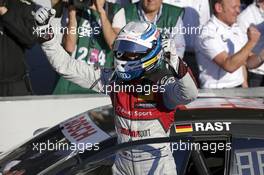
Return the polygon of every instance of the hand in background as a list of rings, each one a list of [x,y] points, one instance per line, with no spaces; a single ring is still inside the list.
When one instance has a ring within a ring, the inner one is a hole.
[[[89,7],[89,8],[98,12],[99,13],[106,11],[104,9],[105,0],[95,0],[92,6]]]
[[[4,15],[8,10],[6,7],[6,0],[0,0],[0,16]]]
[[[249,42],[253,43],[254,45],[257,44],[258,40],[259,41],[261,34],[255,26],[251,25],[248,29],[247,34]]]
[[[69,20],[73,18],[75,19],[76,17],[76,9],[73,5],[69,5],[68,10]]]

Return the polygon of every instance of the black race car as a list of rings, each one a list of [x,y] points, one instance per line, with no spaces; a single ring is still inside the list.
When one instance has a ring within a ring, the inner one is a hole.
[[[148,139],[125,143],[121,144],[117,144],[116,134],[114,126],[114,113],[111,105],[101,107],[85,112],[41,132],[31,139],[15,149],[0,155],[0,174],[4,175],[15,174],[20,175],[24,174],[29,175],[43,174],[52,175],[89,174],[96,175],[100,174],[104,175],[111,174],[111,167],[114,161],[116,152],[127,150],[142,144],[155,143],[170,142],[171,147],[177,168],[178,175],[264,175],[264,102],[262,98],[228,97],[200,97],[195,101],[187,105],[178,106],[175,115],[175,122],[171,129],[171,135],[167,138],[160,138]]]

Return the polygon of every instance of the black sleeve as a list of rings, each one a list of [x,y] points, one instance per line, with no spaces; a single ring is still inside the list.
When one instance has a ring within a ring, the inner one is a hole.
[[[33,9],[34,9],[33,6],[25,5],[21,5],[20,9],[17,9],[9,8],[6,14],[2,16],[2,20],[4,29],[18,41],[20,45],[21,45],[26,48],[30,48],[34,45],[36,40],[34,35],[33,34],[34,30],[33,28],[35,21],[34,22],[34,17],[32,13]],[[19,11],[20,13],[17,12]]]

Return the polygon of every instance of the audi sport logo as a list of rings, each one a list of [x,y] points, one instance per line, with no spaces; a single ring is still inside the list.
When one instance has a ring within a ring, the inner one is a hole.
[[[126,73],[119,73],[120,77],[123,79],[127,79],[131,78],[131,75]]]

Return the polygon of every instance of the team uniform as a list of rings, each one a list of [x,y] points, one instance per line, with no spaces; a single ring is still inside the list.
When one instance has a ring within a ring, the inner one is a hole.
[[[242,85],[244,79],[243,74],[242,67],[241,67],[233,73],[229,73],[216,64],[213,60],[216,56],[222,52],[226,51],[230,56],[236,53],[246,44],[247,40],[247,35],[244,34],[240,28],[235,22],[231,27],[218,20],[214,15],[208,22],[204,27],[203,25],[202,31],[197,40],[195,44],[196,56],[199,68],[200,74],[199,76],[201,88],[231,88],[236,87]]]
[[[167,3],[178,7],[184,8],[183,22],[183,26],[181,26],[181,30],[180,31],[184,36],[186,44],[186,51],[190,52],[194,52],[194,45],[196,36],[198,35],[203,24],[204,25],[210,18],[210,8],[209,1],[207,0],[163,0],[163,3]]]
[[[249,26],[253,24],[256,25],[259,30],[262,34],[260,39],[259,40],[259,41],[253,50],[254,53],[258,55],[264,47],[264,33],[263,35],[264,27],[263,23],[264,21],[264,10],[257,6],[256,2],[254,2],[254,3],[250,5],[243,11],[241,13],[238,17],[238,23],[242,30],[246,33]],[[259,86],[264,86],[264,64],[262,64],[262,65],[255,69],[250,69],[249,72],[249,79],[248,77],[250,87]]]
[[[94,67],[95,73],[99,75],[103,70],[106,74],[112,72],[113,66],[113,56],[111,51],[104,39],[103,33],[101,28],[101,24],[99,14],[93,10],[87,9],[88,10],[78,11],[77,15],[78,27],[76,50],[73,54],[73,58],[84,64],[88,64]],[[79,94],[96,93],[99,91],[93,89],[93,87],[88,88],[84,88],[67,80],[62,77],[57,84],[53,94]],[[114,15],[119,8],[119,5],[110,3],[105,4],[108,8],[108,16]]]
[[[189,81],[187,76],[179,82],[175,83],[176,80],[172,73],[168,70],[160,69],[151,73],[151,75],[135,81],[130,82],[129,85],[157,85],[160,87],[165,84],[165,93],[160,92],[148,94],[140,93],[131,93],[121,92],[112,94],[111,97],[114,108],[116,118],[116,122],[115,124],[118,135],[118,142],[121,143],[143,139],[163,137],[169,137],[169,130],[174,121],[175,104],[185,103],[189,103],[191,100],[187,98],[183,98],[183,94],[190,90],[185,89]],[[136,147],[131,150],[122,151],[117,153],[116,159],[113,168],[114,174],[121,175],[142,175],[151,174],[156,175],[165,174],[172,175],[176,174],[176,166],[168,143],[161,144],[150,144]]]
[[[165,137],[169,137],[169,130],[174,120],[174,114],[176,105],[189,103],[197,97],[197,88],[191,76],[188,71],[188,67],[182,61],[175,58],[169,62],[164,59],[162,52],[161,39],[159,31],[153,24],[146,22],[130,22],[122,29],[114,43],[113,49],[115,57],[115,72],[110,80],[102,78],[103,72],[99,76],[94,71],[92,65],[84,64],[71,58],[59,44],[55,38],[42,44],[42,48],[47,55],[49,61],[54,68],[58,72],[67,79],[86,88],[90,88],[93,84],[93,88],[104,91],[104,85],[124,87],[136,87],[140,86],[141,90],[122,89],[122,90],[109,92],[114,109],[115,115],[115,125],[118,138],[118,143],[121,143],[150,138]],[[125,151],[117,153],[115,162],[113,166],[113,174],[119,175],[146,174],[168,174],[172,175],[177,174],[175,162],[169,147],[169,143],[153,144],[144,145]],[[152,90],[148,93],[141,88],[156,86],[156,90]],[[98,82],[94,85],[91,80]]]
[[[154,23],[162,32],[162,34],[167,35],[166,37],[168,37],[172,39],[176,43],[175,48],[177,52],[178,56],[183,57],[185,49],[185,43],[184,36],[177,30],[183,26],[182,18],[183,12],[184,12],[182,8],[177,7],[166,4],[162,4],[158,13],[156,16],[154,21],[150,21],[150,22]],[[136,2],[138,3],[128,5],[118,11],[113,18],[112,27],[122,29],[128,22],[137,20],[144,21],[149,21],[147,18],[145,15],[144,11],[141,6],[141,2]]]

